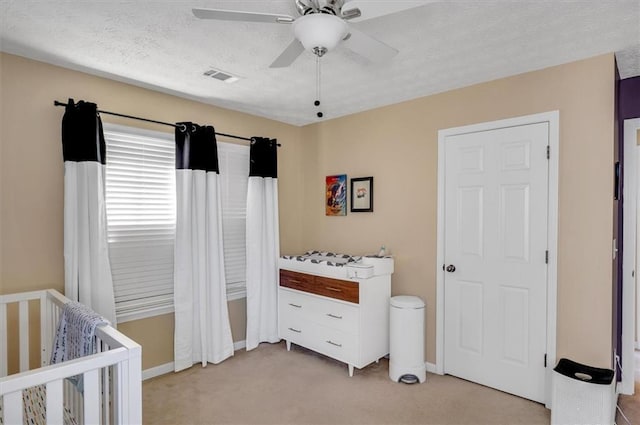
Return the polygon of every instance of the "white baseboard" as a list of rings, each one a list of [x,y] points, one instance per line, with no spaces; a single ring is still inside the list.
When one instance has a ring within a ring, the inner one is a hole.
[[[162,375],[170,373],[174,371],[174,362],[170,362],[158,366],[143,370],[142,373],[142,381],[149,379]]]
[[[175,368],[174,366],[174,362],[169,362],[164,364],[147,369],[142,371],[142,381],[166,374],[173,372]],[[234,342],[234,351],[240,350],[246,347],[246,340]]]
[[[425,362],[426,371],[430,373],[438,374],[435,364],[429,362]]]

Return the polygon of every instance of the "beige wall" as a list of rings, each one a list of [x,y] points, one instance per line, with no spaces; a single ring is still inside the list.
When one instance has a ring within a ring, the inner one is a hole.
[[[392,252],[396,261],[396,270],[392,280],[392,294],[411,294],[423,297],[427,304],[427,361],[435,363],[436,274],[439,269],[436,263],[437,132],[441,129],[555,110],[560,110],[558,325],[557,354],[598,366],[610,367],[612,283],[611,265],[614,108],[614,55],[604,56],[451,91],[308,126],[303,128],[305,173],[304,209],[306,216],[303,239],[309,248],[334,250],[352,253],[374,253],[383,244]],[[345,217],[325,217],[324,212],[324,176],[343,173],[351,177],[374,176],[374,213],[350,213]]]
[[[0,56],[0,293],[51,287],[63,289],[62,226],[62,165],[59,133],[63,110],[52,106],[53,99],[64,100],[68,97],[91,100],[105,109],[172,122],[184,120],[214,124],[219,131],[236,134],[273,136],[280,140],[279,173],[281,253],[296,253],[313,248],[355,253],[372,253],[384,243],[396,257],[396,272],[393,276],[393,294],[416,294],[427,301],[427,361],[435,363],[435,326],[437,130],[445,128],[559,109],[560,113],[560,176],[558,316],[558,355],[598,366],[610,367],[611,325],[611,260],[614,69],[613,54],[469,87],[299,128],[4,54]],[[350,177],[375,176],[375,212],[324,217],[324,175],[346,173]],[[122,324],[120,328],[144,346],[144,369],[172,361],[173,316],[169,315]],[[234,340],[244,340],[244,302],[229,303]],[[140,126],[144,124],[103,116],[104,121]]]
[[[283,249],[296,251],[302,248],[300,232],[296,231],[302,218],[297,201],[289,196],[300,191],[299,141],[300,128],[192,101],[6,54],[0,55],[0,294],[54,287],[62,292],[64,285],[63,250],[63,167],[60,136],[63,108],[53,106],[53,100],[65,101],[70,97],[92,101],[103,109],[170,122],[189,120],[203,124],[212,124],[221,132],[246,136],[265,136],[277,138],[282,145],[279,152],[280,193],[281,244]],[[120,329],[143,345],[143,368],[153,367],[173,360],[173,315],[165,316],[121,324]],[[244,299],[229,303],[234,341],[244,340],[245,316]],[[104,115],[102,121],[172,132],[172,128]]]

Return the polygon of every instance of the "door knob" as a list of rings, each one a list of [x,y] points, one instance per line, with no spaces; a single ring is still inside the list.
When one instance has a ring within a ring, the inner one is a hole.
[[[453,265],[449,265],[446,267],[446,271],[449,272],[454,272],[456,269],[457,268]]]

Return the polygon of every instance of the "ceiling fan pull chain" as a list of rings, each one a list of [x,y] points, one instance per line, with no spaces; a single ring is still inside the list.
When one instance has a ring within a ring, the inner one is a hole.
[[[320,106],[321,102],[321,73],[320,56],[316,56],[316,99],[314,103],[315,106]],[[317,115],[318,119],[323,117],[323,113],[321,111],[317,111]]]
[[[320,94],[321,96],[320,89],[320,83],[321,85],[320,78],[320,57],[316,55],[316,97],[318,101],[318,106],[320,103]]]

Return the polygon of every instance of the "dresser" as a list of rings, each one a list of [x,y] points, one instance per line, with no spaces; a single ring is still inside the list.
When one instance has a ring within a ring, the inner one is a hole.
[[[359,270],[355,270],[350,277],[337,278],[315,273],[297,271],[280,268],[279,289],[279,336],[286,341],[287,350],[291,350],[291,343],[296,344],[348,364],[349,375],[353,376],[354,368],[362,368],[388,354],[389,350],[389,309],[391,273],[361,277],[357,277]]]

